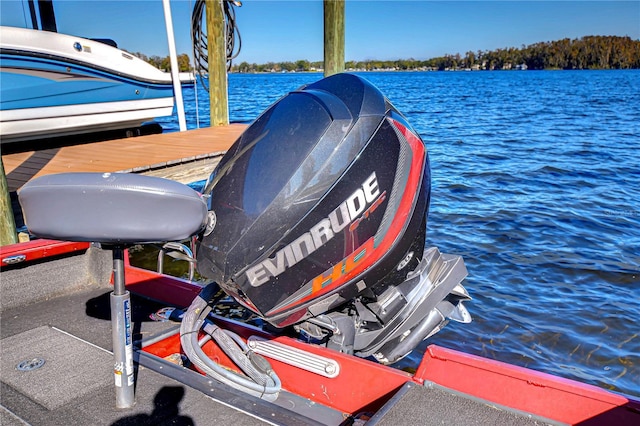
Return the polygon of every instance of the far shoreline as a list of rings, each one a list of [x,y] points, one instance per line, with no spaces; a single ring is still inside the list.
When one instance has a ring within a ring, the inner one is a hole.
[[[526,71],[533,72],[556,71],[573,71],[577,72],[600,71],[637,71],[638,68],[615,69],[599,68],[573,69],[551,68],[544,69],[495,69],[491,70],[455,69],[436,70],[414,69],[408,69],[404,70],[400,69],[377,69],[373,70],[353,69],[346,69],[341,72],[368,73],[425,73],[458,72],[471,72],[476,73],[481,72],[509,72]],[[292,74],[323,74],[325,70],[301,70],[299,71],[250,71],[246,72],[238,71],[228,71],[227,74],[265,74],[269,75]]]

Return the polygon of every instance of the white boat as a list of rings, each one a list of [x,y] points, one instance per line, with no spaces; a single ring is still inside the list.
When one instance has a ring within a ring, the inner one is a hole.
[[[157,117],[172,115],[174,102],[171,75],[161,71],[131,54],[103,42],[49,31],[10,27],[0,27],[0,140],[3,144],[28,140],[76,134],[138,127],[143,123]]]

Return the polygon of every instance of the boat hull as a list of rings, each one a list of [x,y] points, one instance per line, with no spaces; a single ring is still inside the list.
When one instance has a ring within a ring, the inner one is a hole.
[[[98,103],[81,105],[83,114],[77,105],[39,108],[33,108],[5,111],[1,112],[0,132],[2,144],[38,139],[139,127],[144,123],[158,117],[170,115],[173,109],[173,102],[171,98],[161,98],[136,101],[125,101]]]
[[[24,29],[2,27],[2,41],[0,51],[0,76],[2,83],[0,101],[0,133],[2,143],[6,143],[83,133],[138,127],[143,123],[157,117],[171,115],[173,108],[173,86],[170,76],[128,53],[100,42],[54,33]]]
[[[428,347],[421,363],[413,374],[283,336],[275,336],[255,327],[226,318],[215,317],[215,322],[224,329],[230,329],[249,341],[257,336],[305,355],[335,362],[339,367],[334,375],[323,375],[297,367],[277,358],[268,359],[283,382],[282,396],[272,403],[244,394],[203,375],[191,368],[174,363],[181,350],[178,331],[171,322],[150,322],[148,313],[137,296],[133,319],[143,340],[137,342],[136,358],[140,366],[136,410],[149,409],[156,388],[149,394],[150,375],[163,380],[164,389],[182,388],[187,394],[180,413],[204,424],[239,417],[248,421],[233,424],[342,424],[345,419],[376,424],[595,424],[637,425],[640,418],[640,401],[590,385],[433,345]],[[64,352],[65,358],[48,357],[43,371],[78,356],[71,349],[80,349],[79,339],[87,340],[92,345],[94,357],[102,348],[109,351],[109,335],[108,310],[108,285],[110,272],[108,254],[85,243],[62,243],[57,241],[39,240],[0,248],[2,283],[3,339],[6,344],[37,333],[56,342],[65,338],[70,348],[51,347],[50,353]],[[37,411],[25,409],[11,398],[3,399],[2,405],[32,425],[62,418],[74,405],[91,401],[92,410],[77,410],[80,416],[86,411],[99,418],[82,419],[87,424],[111,424],[138,412],[113,410],[112,381],[109,386],[110,357],[100,357],[102,363],[94,366],[100,373],[83,372],[84,376],[102,380],[105,386],[84,395],[84,389],[77,388],[78,398],[66,398],[64,404],[44,398],[54,389],[40,393],[25,387],[25,395],[15,394],[16,401],[27,401],[30,393],[55,406],[40,417]],[[132,294],[172,305],[185,306],[202,290],[199,284],[130,266],[125,255],[126,285]],[[202,349],[230,369],[235,367],[213,342],[207,342]],[[59,285],[73,283],[71,272],[83,277],[91,276],[98,284],[67,288],[61,296]],[[18,347],[25,349],[18,359],[33,355],[23,341]],[[69,381],[64,369],[57,368],[62,375],[52,380]],[[15,365],[3,359],[9,372]],[[43,327],[39,319],[58,328]],[[3,383],[14,379],[3,375]],[[64,262],[64,269],[56,262]]]

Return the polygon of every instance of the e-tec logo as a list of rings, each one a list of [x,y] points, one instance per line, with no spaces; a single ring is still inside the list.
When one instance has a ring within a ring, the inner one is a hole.
[[[246,275],[251,286],[257,287],[267,282],[272,277],[276,277],[305,258],[332,239],[335,235],[357,219],[365,210],[381,194],[375,172],[365,180],[361,186],[325,218],[321,220],[308,231],[277,252],[273,258],[268,258],[247,270]]]

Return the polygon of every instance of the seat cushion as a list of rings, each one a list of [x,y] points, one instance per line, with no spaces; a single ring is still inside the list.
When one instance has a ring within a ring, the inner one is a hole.
[[[126,244],[185,240],[201,230],[207,215],[207,206],[199,194],[186,185],[166,179],[126,173],[63,173],[43,176],[30,181],[19,190],[19,199],[28,230],[35,236],[60,240],[97,242],[109,244]]]

